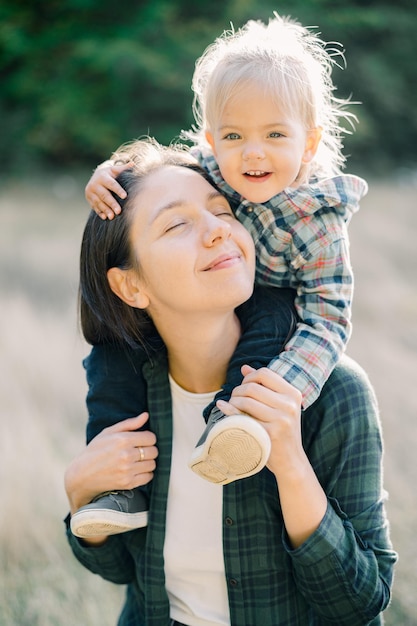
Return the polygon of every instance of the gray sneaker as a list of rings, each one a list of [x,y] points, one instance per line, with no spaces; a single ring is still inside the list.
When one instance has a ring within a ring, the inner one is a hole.
[[[189,465],[192,470],[203,478],[211,482],[224,485],[239,479],[245,478],[257,473],[266,465],[271,451],[271,442],[268,434],[262,425],[256,420],[250,416],[241,414],[225,416],[216,406],[211,413],[206,427],[191,457]]]
[[[81,538],[117,534],[147,526],[148,510],[148,505],[146,497],[140,489],[136,488],[132,490],[124,490],[107,492],[99,495],[90,503],[80,508],[71,518],[71,530],[73,534]]]

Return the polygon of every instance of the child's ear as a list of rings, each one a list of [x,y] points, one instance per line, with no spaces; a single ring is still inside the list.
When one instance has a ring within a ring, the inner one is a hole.
[[[213,154],[216,155],[215,145],[214,138],[211,132],[207,130],[206,132],[205,130],[205,137],[210,146],[211,146]]]
[[[314,157],[316,153],[321,139],[322,133],[322,127],[317,127],[307,131],[305,148],[302,160],[303,163],[309,163]]]
[[[126,270],[115,267],[108,269],[107,277],[111,290],[124,302],[130,306],[135,308],[144,309],[148,307],[149,303],[149,298],[141,287],[140,281],[135,270],[131,269]]]

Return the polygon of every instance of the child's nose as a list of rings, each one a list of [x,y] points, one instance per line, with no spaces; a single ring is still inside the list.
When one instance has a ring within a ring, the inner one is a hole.
[[[261,159],[265,157],[264,152],[261,144],[257,143],[249,143],[245,145],[243,152],[243,157],[245,160],[256,159]]]

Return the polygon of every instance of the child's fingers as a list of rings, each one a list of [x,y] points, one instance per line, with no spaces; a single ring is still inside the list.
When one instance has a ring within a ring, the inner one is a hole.
[[[121,207],[116,198],[126,199],[126,192],[116,179],[120,173],[133,167],[134,163],[131,162],[124,164],[115,165],[110,162],[105,162],[97,167],[87,184],[85,190],[85,196],[87,201],[101,219],[112,219],[121,212]]]
[[[98,188],[100,188],[101,198],[107,202],[111,206],[115,203],[120,207],[117,202],[109,192],[112,191],[119,197],[123,200],[127,196],[126,192],[113,176],[109,174],[102,177],[101,183],[100,187],[97,185]]]
[[[135,164],[133,163],[135,162],[131,161],[130,162],[122,164],[112,164],[110,168],[116,176],[123,171],[133,168]]]
[[[114,193],[123,200],[127,195],[123,187],[116,181],[116,177],[121,173],[117,171],[121,167],[117,166],[112,167],[102,168],[95,171],[88,182],[85,189],[85,197],[91,206],[98,196],[98,198],[106,202],[111,207],[114,203],[116,209],[118,205],[117,200],[114,198],[110,192]]]
[[[101,187],[100,191],[86,193],[86,198],[92,209],[103,219],[112,219],[121,212],[121,208],[117,201],[105,188]]]
[[[104,201],[97,197],[92,204],[92,207],[97,214],[103,219],[107,219],[112,220],[115,216],[121,212],[121,208],[116,201],[115,206],[110,206]]]
[[[104,174],[102,181],[101,181],[106,191],[109,190],[113,192],[122,199],[126,198],[127,194],[123,187],[117,182],[116,178],[124,171],[133,167],[135,163],[129,162],[129,163],[118,165],[114,165],[103,172]],[[120,207],[115,205],[115,201],[111,195],[109,200],[107,195],[101,198],[111,206],[116,213],[120,213]]]
[[[90,196],[90,198],[88,201],[93,211],[98,214],[99,217],[104,220],[108,219],[112,220],[115,216],[114,210],[96,196]]]

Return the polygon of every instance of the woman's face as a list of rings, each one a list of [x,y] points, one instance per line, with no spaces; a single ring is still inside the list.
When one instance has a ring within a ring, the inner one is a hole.
[[[134,201],[134,212],[131,228],[131,244],[140,268],[139,282],[142,300],[140,305],[146,308],[155,321],[160,315],[207,313],[218,311],[230,311],[250,297],[253,289],[255,265],[255,254],[253,241],[246,229],[236,220],[226,199],[207,182],[199,173],[181,166],[166,166],[149,174]]]

